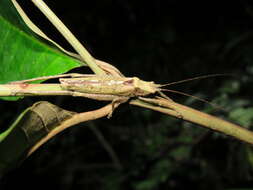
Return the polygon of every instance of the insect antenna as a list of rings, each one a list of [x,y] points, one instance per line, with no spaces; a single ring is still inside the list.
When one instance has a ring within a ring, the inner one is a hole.
[[[210,74],[208,75],[200,76],[187,79],[182,80],[169,83],[165,84],[162,84],[158,86],[160,87],[167,86],[177,84],[186,82],[196,80],[208,78],[212,77],[223,76],[236,76],[232,74]]]
[[[166,89],[159,89],[162,91],[166,91],[182,95],[196,99],[202,102],[206,103],[219,110],[227,111],[225,109],[220,106],[217,105],[206,100],[199,97],[195,96],[182,92],[174,90]],[[164,96],[168,97],[161,92],[161,94],[164,98]]]

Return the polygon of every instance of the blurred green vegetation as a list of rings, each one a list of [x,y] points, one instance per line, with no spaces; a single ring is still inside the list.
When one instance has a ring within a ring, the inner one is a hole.
[[[76,0],[71,2],[59,1],[46,1],[72,30],[96,58],[110,62],[128,76],[138,76],[145,80],[153,80],[160,84],[212,73],[233,73],[237,77],[218,77],[167,87],[173,89],[182,91],[208,100],[224,108],[226,111],[216,109],[191,98],[168,94],[173,99],[178,102],[231,121],[252,129],[253,112],[252,108],[253,60],[253,5],[251,1],[222,2],[217,0],[200,2],[164,1],[160,0],[147,2],[142,0],[136,1],[111,0],[87,1]],[[19,188],[34,188],[33,183],[40,184],[40,188],[57,187],[65,190],[76,189],[130,190],[184,189],[189,188],[211,190],[247,190],[253,188],[253,150],[251,146],[240,142],[236,140],[189,123],[184,122],[148,110],[122,105],[114,114],[111,120],[102,119],[88,123],[81,124],[66,131],[54,138],[26,160],[24,164],[1,179],[1,189],[10,189],[19,184]],[[2,113],[0,124],[6,126],[7,121],[11,122],[15,114],[37,100],[48,100],[68,110],[82,111],[101,106],[95,102],[78,98],[26,98],[15,103],[1,101],[0,106]],[[69,47],[44,18],[26,2],[21,2],[26,6],[34,20],[51,36],[65,46]],[[116,165],[98,137],[91,129],[94,124],[113,149],[120,161],[121,167]]]

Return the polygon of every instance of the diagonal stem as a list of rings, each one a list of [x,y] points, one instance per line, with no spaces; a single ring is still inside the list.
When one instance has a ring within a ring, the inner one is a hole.
[[[43,138],[30,149],[27,155],[27,157],[29,156],[42,145],[50,139],[62,131],[70,127],[80,123],[83,122],[84,122],[97,119],[108,115],[112,110],[112,104],[109,104],[99,109],[95,110],[76,114],[69,119],[66,120],[60,125],[51,131]]]
[[[177,102],[167,100],[159,97],[155,99],[147,98],[141,98],[138,100],[134,100],[130,101],[130,104],[146,108],[153,110],[185,120],[202,126],[215,131],[228,135],[245,142],[251,144],[253,144],[253,132],[244,128],[240,126],[221,119],[216,117],[183,105],[176,103]]]
[[[71,45],[81,57],[87,64],[95,74],[97,74],[104,75],[106,73],[96,64],[95,60],[90,54],[79,41],[72,33],[64,24],[54,13],[43,1],[44,0],[31,0],[39,9],[49,20],[63,36]]]

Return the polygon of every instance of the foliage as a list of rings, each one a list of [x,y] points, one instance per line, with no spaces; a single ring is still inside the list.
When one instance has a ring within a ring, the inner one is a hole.
[[[43,43],[36,38],[35,34],[32,34],[30,30],[24,23],[17,13],[10,0],[2,0],[0,3],[0,37],[1,41],[0,50],[1,51],[0,58],[0,62],[2,65],[0,72],[0,83],[4,83],[23,79],[27,79],[36,77],[41,76],[53,75],[65,72],[76,67],[80,66],[78,61],[74,60],[63,54],[59,51]],[[13,100],[17,98],[6,98],[4,99]]]
[[[169,94],[172,98],[179,102],[233,121],[244,125],[252,130],[252,76],[253,72],[252,41],[252,3],[238,2],[223,3],[219,1],[207,1],[200,3],[189,2],[185,4],[178,1],[154,1],[149,3],[145,1],[104,1],[89,1],[86,6],[80,6],[84,1],[76,1],[72,6],[67,2],[52,1],[47,3],[55,8],[56,12],[94,52],[94,56],[111,62],[127,75],[136,75],[148,80],[154,80],[161,83],[212,73],[234,73],[239,77],[233,78],[218,78],[182,85],[180,90],[209,100],[223,107],[226,111],[216,110],[208,105],[204,105],[189,98],[183,98]],[[104,119],[90,123],[99,127],[100,132],[111,145],[121,161],[122,169],[115,167],[108,153],[92,131],[79,125],[75,128],[66,131],[48,143],[30,158],[19,168],[2,178],[2,187],[7,189],[13,187],[13,181],[18,182],[20,187],[33,188],[28,179],[48,189],[48,184],[53,184],[62,189],[86,188],[91,189],[135,189],[142,190],[165,189],[183,189],[187,188],[202,189],[209,189],[244,190],[252,188],[253,154],[251,147],[235,140],[188,123],[184,123],[147,110],[122,106],[113,116],[111,120]],[[55,99],[63,108],[74,107],[76,111],[88,109],[90,102],[82,99],[61,99]],[[3,103],[0,110],[6,110],[2,117],[7,119],[9,113],[15,113],[16,108],[9,102],[8,107]],[[38,15],[39,25],[46,26],[48,22],[42,22]],[[29,99],[23,102],[24,106],[35,100]],[[54,31],[50,33],[55,36]],[[171,86],[170,88],[179,89]]]

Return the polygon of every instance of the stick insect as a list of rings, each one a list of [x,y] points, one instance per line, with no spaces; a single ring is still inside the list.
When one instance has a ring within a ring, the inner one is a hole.
[[[158,93],[167,99],[173,101],[161,92],[163,91],[167,91],[185,95],[187,94],[176,91],[166,89],[162,89],[161,87],[178,83],[186,81],[186,80],[175,82],[170,84],[162,85],[144,81],[136,77],[121,77],[113,75],[106,75],[103,68],[99,68],[92,57],[89,53],[80,43],[75,37],[54,13],[50,9],[42,0],[32,1],[45,15],[50,21],[62,34],[82,58],[97,75],[87,75],[71,74],[46,77],[41,77],[44,79],[55,78],[59,78],[61,88],[61,95],[65,95],[78,96],[89,98],[97,100],[108,101],[112,101],[114,106],[114,103],[122,103],[133,97],[147,96],[148,95]],[[37,34],[48,40],[50,40],[47,36],[34,25],[30,20],[16,1],[17,0],[12,0],[14,5],[29,28]],[[29,82],[37,80],[41,80],[40,76],[39,78],[21,81],[19,82]],[[36,94],[36,91],[26,93],[29,95]],[[201,99],[196,97],[198,99],[202,101],[207,102],[207,101]],[[62,77],[73,77],[71,78],[60,78]],[[51,91],[45,94],[50,95]],[[57,95],[57,92],[53,93]],[[58,47],[60,46],[55,43]],[[205,76],[204,78],[210,76]]]
[[[65,95],[84,97],[96,100],[105,101],[112,101],[114,110],[114,105],[118,105],[127,101],[131,98],[143,97],[157,93],[168,100],[173,101],[161,91],[167,91],[193,97],[197,99],[206,103],[211,104],[211,103],[203,99],[181,92],[167,89],[163,89],[162,87],[194,80],[199,79],[218,76],[223,76],[227,74],[215,74],[196,77],[166,84],[156,84],[152,81],[145,81],[140,79],[136,77],[124,77],[109,75],[104,75],[84,74],[70,73],[66,74],[51,76],[40,77],[26,80],[11,82],[11,84],[21,83],[22,84],[40,80],[59,78],[60,85]],[[39,92],[33,91],[28,90],[26,93],[33,95],[39,94]],[[51,90],[48,95],[52,94]],[[72,78],[65,78],[70,77]]]

